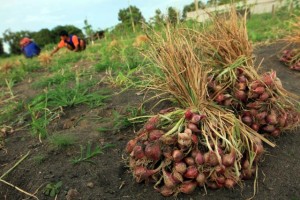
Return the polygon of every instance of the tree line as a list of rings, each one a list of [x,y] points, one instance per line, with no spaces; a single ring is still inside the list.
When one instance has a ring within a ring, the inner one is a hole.
[[[149,19],[147,23],[141,12],[136,6],[129,6],[128,8],[120,9],[118,15],[118,20],[121,22],[115,26],[110,32],[130,32],[135,31],[141,28],[142,24],[147,24],[154,27],[158,27],[164,24],[169,23],[175,25],[179,22],[185,20],[187,12],[195,11],[196,5],[200,9],[210,6],[218,5],[232,2],[232,0],[209,0],[206,4],[201,1],[194,1],[189,4],[184,6],[182,13],[173,7],[169,7],[164,15],[160,9],[155,10],[155,15]],[[81,37],[91,37],[95,32],[92,27],[85,18],[83,29],[85,33],[79,28],[72,25],[58,26],[50,30],[46,28],[44,28],[36,32],[26,31],[20,31],[14,32],[8,29],[3,33],[3,38],[0,38],[0,56],[5,54],[3,46],[4,42],[8,44],[10,50],[10,54],[20,54],[21,52],[19,45],[20,38],[27,37],[32,38],[41,48],[45,47],[47,44],[56,43],[59,41],[59,34],[61,30],[66,30],[71,34],[75,34]]]

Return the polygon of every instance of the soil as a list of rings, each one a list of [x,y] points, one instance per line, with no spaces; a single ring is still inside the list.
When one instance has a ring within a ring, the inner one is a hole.
[[[113,127],[112,111],[116,111],[122,114],[126,113],[127,106],[138,107],[143,101],[143,95],[138,95],[136,90],[127,90],[108,101],[105,107],[90,109],[85,106],[81,106],[66,110],[63,115],[49,126],[49,133],[71,135],[76,138],[76,144],[66,148],[58,148],[45,140],[42,144],[37,138],[32,136],[29,131],[19,131],[6,137],[5,150],[0,150],[0,175],[12,167],[23,156],[30,150],[30,155],[8,175],[4,179],[12,184],[37,195],[39,199],[55,199],[44,195],[43,190],[48,183],[56,183],[62,180],[62,187],[56,199],[108,200],[123,199],[150,199],[154,200],[167,199],[175,199],[175,197],[165,198],[155,191],[152,184],[139,184],[134,181],[123,159],[125,155],[123,150],[128,140],[134,137],[134,132],[140,127],[131,127],[117,131],[98,132],[99,127]],[[259,169],[258,192],[254,198],[259,200],[272,199],[288,199],[292,200],[300,199],[300,158],[298,154],[300,150],[300,138],[297,133],[286,133],[272,141],[278,145],[274,148],[268,148]],[[263,57],[262,71],[275,70],[286,89],[299,95],[300,73],[292,71],[279,62],[276,54],[285,44],[275,43],[270,45],[257,47],[255,51],[258,64]],[[208,189],[206,195],[204,189],[198,189],[191,195],[178,195],[176,199],[210,199],[214,200],[235,199],[245,199],[253,196],[253,181],[244,181],[243,189],[237,187],[232,190],[225,189],[215,190]],[[114,147],[104,149],[104,153],[92,158],[93,163],[83,162],[76,165],[72,164],[71,160],[80,155],[80,145],[86,146],[89,141],[93,146],[111,143]],[[10,186],[0,183],[0,199],[15,200],[28,198]],[[35,94],[34,90],[29,89],[27,80],[18,86],[18,92],[26,96],[25,90],[27,94],[30,98]],[[98,119],[111,117],[111,121],[105,122]],[[146,105],[147,111],[151,108],[155,101]],[[161,104],[154,112],[169,105]],[[38,156],[44,158],[39,160]]]

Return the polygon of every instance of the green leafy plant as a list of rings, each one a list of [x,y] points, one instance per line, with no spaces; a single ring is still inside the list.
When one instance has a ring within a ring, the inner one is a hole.
[[[62,71],[54,74],[50,77],[41,79],[41,80],[32,84],[33,88],[43,88],[49,86],[61,84],[65,82],[67,82],[75,79],[75,74],[71,72],[64,72],[64,70]]]
[[[48,183],[45,187],[43,193],[47,196],[54,197],[60,192],[62,185],[62,181],[60,181],[56,183]]]
[[[33,157],[33,159],[36,163],[40,164],[44,162],[46,160],[46,156],[41,154],[39,155],[37,155]]]
[[[77,164],[81,162],[89,162],[94,164],[94,162],[90,160],[92,158],[100,154],[104,154],[104,151],[105,149],[114,147],[116,145],[110,144],[104,144],[106,145],[102,146],[103,147],[97,146],[93,149],[92,148],[92,144],[90,143],[88,143],[85,149],[82,145],[80,145],[81,153],[79,157],[77,158],[72,159],[71,161],[73,164]]]
[[[56,134],[49,137],[49,142],[58,148],[64,148],[68,147],[72,145],[74,145],[76,138],[72,135],[64,135]]]

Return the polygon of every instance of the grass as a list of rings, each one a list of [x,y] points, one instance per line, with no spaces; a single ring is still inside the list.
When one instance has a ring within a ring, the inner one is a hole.
[[[93,149],[91,143],[89,143],[85,146],[87,147],[80,146],[81,152],[79,157],[76,157],[71,160],[71,161],[74,165],[83,162],[88,162],[94,164],[96,164],[90,159],[98,155],[103,154],[104,154],[104,150],[110,148],[114,147],[116,145],[110,144],[106,144],[103,146],[102,147],[97,145]]]
[[[288,9],[283,9],[278,11],[277,11],[275,15],[273,17],[271,13],[266,13],[254,15],[251,15],[250,19],[248,20],[247,21],[247,26],[249,38],[254,42],[270,41],[282,38],[284,37],[291,32],[291,26],[292,22],[296,20],[296,16],[300,14],[300,11],[298,10],[295,11],[294,15],[290,15]]]
[[[59,149],[61,149],[74,145],[76,141],[76,137],[72,135],[68,134],[63,134],[65,135],[59,134],[55,134],[49,137],[49,143],[53,145]]]
[[[69,71],[62,71],[58,72],[49,77],[41,79],[40,81],[35,82],[32,84],[33,88],[37,88],[36,89],[40,88],[44,88],[48,86],[58,85],[64,83],[64,82],[68,82],[74,80],[75,80],[75,73],[73,73]]]
[[[37,155],[32,158],[37,164],[41,164],[45,162],[47,158],[46,155],[42,154],[38,154],[40,155]]]

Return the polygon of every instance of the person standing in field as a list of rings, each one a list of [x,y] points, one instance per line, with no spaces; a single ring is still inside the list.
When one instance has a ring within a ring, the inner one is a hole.
[[[57,46],[51,53],[50,55],[52,56],[54,54],[62,48],[65,47],[72,51],[77,52],[84,50],[85,50],[86,46],[86,44],[84,40],[79,38],[79,37],[75,35],[70,34],[69,35],[67,31],[64,30],[60,32],[60,38],[61,40]]]
[[[25,37],[21,39],[19,45],[20,43],[21,50],[25,57],[27,58],[31,58],[35,56],[38,56],[39,55],[41,50],[39,46],[34,42],[30,39],[26,37]]]

